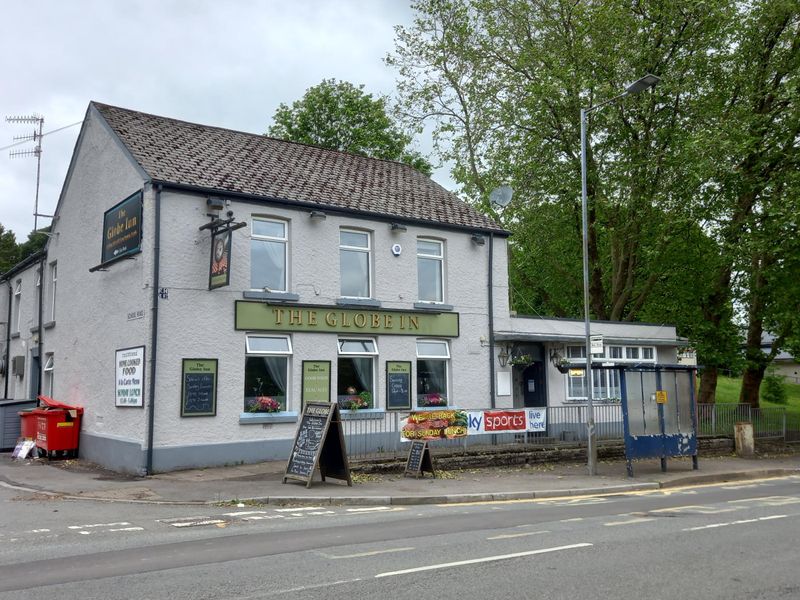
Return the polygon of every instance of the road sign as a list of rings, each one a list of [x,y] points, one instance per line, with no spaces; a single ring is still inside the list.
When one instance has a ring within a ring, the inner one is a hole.
[[[592,355],[602,355],[604,352],[604,341],[602,335],[591,335],[590,338],[590,350]]]

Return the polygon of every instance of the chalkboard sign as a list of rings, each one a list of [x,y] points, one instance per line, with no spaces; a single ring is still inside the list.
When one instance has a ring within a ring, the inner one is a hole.
[[[387,401],[386,406],[387,410],[411,410],[411,362],[403,361],[387,361],[386,366],[386,382],[387,390],[386,397]]]
[[[315,471],[319,466],[322,481],[329,477],[345,480],[350,487],[352,485],[346,453],[344,439],[338,406],[334,403],[307,403],[298,427],[284,477],[283,484],[289,479],[303,480],[309,488]]]
[[[410,442],[410,446],[404,476],[412,475],[416,477],[423,476],[426,471],[431,473],[435,479],[435,472],[431,455],[430,450],[426,441],[416,440]]]
[[[181,417],[205,416],[216,416],[216,408],[217,359],[183,359],[182,368]]]

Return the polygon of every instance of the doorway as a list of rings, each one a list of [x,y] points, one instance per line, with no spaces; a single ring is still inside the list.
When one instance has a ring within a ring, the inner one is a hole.
[[[537,361],[532,363],[525,368],[522,374],[523,406],[527,408],[542,408],[547,406],[547,400],[545,376],[545,364],[541,361]]]

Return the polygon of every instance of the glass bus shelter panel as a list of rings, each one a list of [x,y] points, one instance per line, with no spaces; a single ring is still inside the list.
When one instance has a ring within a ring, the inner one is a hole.
[[[643,396],[642,401],[644,425],[644,435],[659,435],[661,431],[660,427],[658,405],[656,401],[655,394],[657,390],[657,376],[655,372],[649,371],[645,371],[641,373],[642,379],[642,390]]]
[[[661,390],[666,391],[667,403],[663,404],[664,424],[664,433],[668,435],[672,435],[681,433],[679,422],[679,405],[678,400],[679,396],[677,380],[679,374],[673,371],[661,372]]]
[[[694,430],[695,426],[693,416],[694,407],[693,398],[693,374],[690,372],[681,372],[675,374],[678,375],[677,382],[677,402],[679,413],[679,426],[681,432],[686,433],[697,434]]]
[[[625,378],[627,405],[627,414],[625,417],[628,422],[628,427],[629,435],[635,437],[645,435],[643,405],[642,376],[642,372],[635,372],[631,371],[622,373]]]

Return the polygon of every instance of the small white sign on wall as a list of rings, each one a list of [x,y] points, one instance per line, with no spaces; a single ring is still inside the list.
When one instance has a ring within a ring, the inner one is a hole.
[[[117,350],[115,357],[116,372],[115,389],[115,405],[119,407],[143,407],[145,346],[130,348]]]
[[[496,379],[497,383],[496,388],[496,392],[497,396],[511,396],[511,372],[501,371],[496,372]]]

